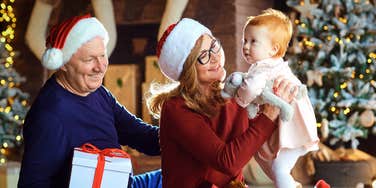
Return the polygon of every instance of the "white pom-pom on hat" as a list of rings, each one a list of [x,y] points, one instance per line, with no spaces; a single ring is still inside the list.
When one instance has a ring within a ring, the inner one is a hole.
[[[42,63],[44,67],[50,70],[55,70],[62,66],[63,64],[63,54],[61,50],[56,48],[50,48],[45,51],[42,57]]]
[[[77,16],[67,20],[58,25],[51,28],[50,33],[48,37],[46,42],[47,48],[44,53],[42,57],[42,65],[46,68],[51,70],[55,70],[59,68],[69,61],[73,54],[85,43],[94,38],[98,36],[102,37],[105,45],[106,46],[108,42],[109,38],[107,30],[104,28],[103,24],[99,22],[96,18],[92,17],[88,14],[83,16]]]

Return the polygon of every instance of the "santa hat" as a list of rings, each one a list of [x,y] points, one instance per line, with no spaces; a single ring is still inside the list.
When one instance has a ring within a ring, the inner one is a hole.
[[[46,41],[46,49],[42,57],[42,65],[46,68],[52,70],[58,69],[63,65],[69,61],[72,56],[83,44],[98,36],[103,37],[105,46],[107,45],[109,38],[108,33],[102,24],[95,18],[88,15],[78,16],[74,17],[63,22],[62,23],[51,28],[49,35]]]
[[[199,37],[205,34],[213,35],[209,29],[198,22],[192,19],[184,18],[177,23],[170,25],[163,34],[161,38],[158,43],[157,50],[158,62],[161,70],[163,74],[173,80],[178,81],[179,77],[181,73],[185,62],[190,53]]]

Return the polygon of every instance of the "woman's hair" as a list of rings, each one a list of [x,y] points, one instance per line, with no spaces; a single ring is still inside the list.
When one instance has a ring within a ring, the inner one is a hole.
[[[276,54],[275,57],[283,57],[287,51],[288,45],[291,39],[293,30],[292,22],[290,21],[289,17],[280,11],[273,9],[270,8],[263,11],[262,14],[256,16],[252,16],[248,17],[248,19],[243,29],[243,31],[245,30],[247,26],[264,26],[266,27],[268,31],[268,35],[272,40],[273,45],[277,43],[280,47],[279,50]]]
[[[220,96],[221,86],[220,80],[211,84],[212,89],[212,93],[206,97],[204,94],[197,94],[201,93],[197,75],[197,72],[195,64],[197,63],[197,58],[199,54],[202,41],[202,35],[196,42],[195,46],[192,50],[190,54],[187,58],[184,64],[182,72],[179,78],[179,82],[173,82],[167,83],[162,85],[157,83],[152,83],[149,93],[147,93],[147,105],[150,111],[154,117],[158,119],[160,115],[162,107],[165,101],[173,97],[180,96],[185,100],[185,104],[191,109],[201,114],[211,117],[215,116],[219,111],[220,107],[225,103],[224,99]]]

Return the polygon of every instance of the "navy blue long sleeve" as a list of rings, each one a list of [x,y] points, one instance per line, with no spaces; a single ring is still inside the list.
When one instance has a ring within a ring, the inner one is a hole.
[[[120,145],[127,145],[139,151],[149,155],[159,155],[160,151],[158,139],[158,134],[159,128],[146,124],[140,119],[129,112],[120,104],[116,100],[108,90],[102,86],[94,92],[85,97],[75,95],[64,89],[57,83],[53,75],[43,87],[34,102],[26,117],[23,131],[25,147],[20,174],[18,187],[36,187],[40,188],[47,187],[68,187],[70,175],[72,155],[74,147],[79,147],[83,144],[89,142],[101,149],[108,148],[120,148]]]

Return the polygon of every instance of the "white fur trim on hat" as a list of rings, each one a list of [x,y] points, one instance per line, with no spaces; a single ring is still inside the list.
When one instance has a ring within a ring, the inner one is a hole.
[[[74,53],[84,44],[94,38],[98,36],[102,37],[104,41],[104,45],[106,46],[108,42],[109,38],[108,33],[104,27],[102,23],[100,23],[95,17],[89,17],[91,18],[86,18],[79,21],[75,24],[69,32],[65,40],[64,45],[62,49],[52,48],[46,49],[43,55],[42,59],[42,63],[47,69],[54,70],[59,68],[63,65],[68,62]]]
[[[63,60],[64,63],[68,62],[73,54],[85,43],[94,38],[97,36],[103,37],[105,46],[107,45],[109,39],[108,34],[108,33],[102,24],[97,19],[92,17],[92,18],[83,19],[76,24],[69,33],[65,42],[64,46],[62,50],[64,55]]]
[[[209,29],[198,22],[192,19],[187,18],[183,18],[181,21],[180,20],[167,37],[161,49],[159,60],[158,60],[161,70],[165,75],[173,80],[178,81],[184,65],[186,59],[189,55],[199,37],[205,34],[213,35]]]

